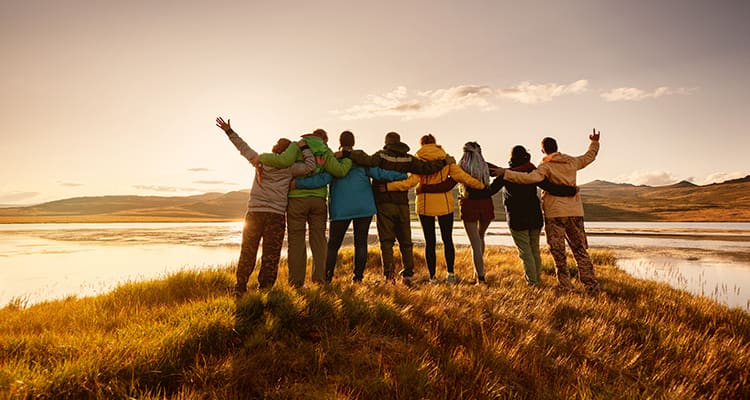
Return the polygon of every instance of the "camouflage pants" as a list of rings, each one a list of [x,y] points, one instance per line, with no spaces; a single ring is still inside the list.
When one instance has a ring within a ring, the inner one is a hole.
[[[594,273],[593,265],[587,250],[588,246],[584,225],[583,217],[557,217],[555,218],[545,218],[545,230],[547,243],[556,266],[556,272],[559,284],[563,289],[573,289],[567,264],[565,250],[566,239],[577,264],[579,279],[589,293],[595,293],[600,289]]]
[[[273,286],[277,277],[278,267],[285,231],[285,215],[267,212],[250,212],[246,214],[243,232],[241,250],[236,275],[237,281],[236,290],[240,292],[246,291],[247,283],[254,269],[259,245],[262,239],[263,245],[260,269],[258,275],[258,281],[261,288]]]

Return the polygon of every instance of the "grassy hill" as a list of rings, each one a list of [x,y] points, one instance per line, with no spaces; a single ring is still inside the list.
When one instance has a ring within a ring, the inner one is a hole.
[[[584,204],[587,220],[594,221],[750,221],[750,177],[700,187],[688,182],[662,187],[638,186],[600,181],[591,182],[581,186],[581,194]],[[212,193],[196,196],[178,197],[110,196],[73,198],[46,203],[30,207],[0,208],[0,223],[51,222],[122,222],[183,221],[225,221],[242,219],[245,214],[248,190],[225,193]],[[501,220],[505,218],[501,194],[493,197],[496,219]],[[410,196],[413,203],[414,193],[412,189]]]
[[[293,290],[286,285],[285,260],[276,287],[268,291],[252,290],[238,302],[227,293],[234,280],[230,269],[197,272],[183,271],[160,280],[127,284],[98,297],[57,301],[24,308],[21,300],[0,310],[0,398],[92,399],[97,398],[189,399],[265,398],[270,399],[629,399],[652,398],[689,399],[705,398],[728,399],[750,398],[750,314],[653,282],[638,280],[615,268],[611,252],[592,251],[603,293],[595,298],[555,292],[549,254],[544,254],[543,288],[528,288],[523,282],[521,267],[513,249],[491,248],[486,256],[490,286],[476,286],[464,281],[457,285],[418,283],[412,288],[378,283],[378,253],[371,253],[364,285],[348,284],[353,252],[345,251],[333,285]],[[456,270],[459,277],[471,277],[471,251],[458,250]],[[422,253],[417,252],[417,271],[425,271]]]
[[[588,220],[611,220],[694,221],[750,221],[750,177],[739,180],[730,181],[720,184],[700,186],[684,182],[669,186],[661,187],[635,186],[596,181],[582,186],[581,191]]]

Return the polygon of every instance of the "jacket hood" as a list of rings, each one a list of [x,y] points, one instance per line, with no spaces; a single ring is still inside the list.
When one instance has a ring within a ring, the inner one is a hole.
[[[427,161],[440,160],[445,159],[447,154],[440,145],[432,143],[422,146],[415,154],[419,159]]]
[[[409,151],[410,149],[408,145],[402,142],[396,142],[398,143],[388,144],[386,145],[382,148],[388,152],[389,152],[401,155],[406,155]]]
[[[524,172],[530,172],[536,169],[535,165],[530,162],[528,162],[511,168],[509,169],[513,171]]]
[[[311,134],[302,135],[302,138],[309,147],[312,153],[316,155],[320,155],[324,154],[329,150],[327,144],[319,137]]]

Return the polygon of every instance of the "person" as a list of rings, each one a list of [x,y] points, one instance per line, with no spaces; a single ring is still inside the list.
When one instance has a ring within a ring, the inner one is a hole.
[[[309,148],[304,142],[294,143],[282,137],[273,148],[273,154],[280,155],[286,153],[302,153],[303,162],[293,164],[286,168],[276,168],[260,164],[258,154],[232,129],[229,119],[218,117],[215,124],[221,128],[243,157],[256,167],[256,172],[251,189],[242,237],[241,249],[236,272],[236,284],[234,288],[234,296],[241,297],[247,290],[247,284],[255,266],[258,248],[262,240],[263,245],[260,269],[258,275],[259,288],[267,288],[273,286],[277,277],[279,260],[285,232],[285,218],[290,179],[294,176],[304,175],[315,170],[315,158]]]
[[[306,247],[305,238],[309,225],[309,242],[312,255],[312,282],[320,284],[325,283],[325,266],[327,245],[325,235],[327,215],[327,187],[323,186],[315,189],[291,189],[288,193],[289,200],[287,209],[288,253],[289,274],[288,281],[290,286],[298,288],[304,286],[306,271]],[[322,129],[316,129],[313,133],[302,135],[302,141],[308,145],[316,159],[316,170],[312,173],[319,173],[325,171],[336,177],[344,177],[351,167],[352,163],[348,158],[338,160],[326,144],[328,139],[327,133]],[[265,154],[258,157],[261,163],[277,168],[287,167],[300,160],[301,156],[298,152],[284,157]]]
[[[407,175],[401,172],[386,170],[376,167],[363,167],[354,163],[348,173],[342,178],[333,178],[331,174],[324,172],[313,176],[296,178],[293,185],[298,189],[311,189],[330,184],[329,205],[329,233],[325,271],[325,282],[331,282],[333,278],[340,248],[349,226],[353,226],[355,256],[352,283],[362,282],[368,254],[367,249],[370,225],[376,212],[375,202],[371,188],[370,178],[383,181],[389,181],[405,179]],[[352,150],[355,143],[355,137],[351,131],[343,131],[339,138],[339,152],[342,157],[348,156]]]
[[[600,290],[591,259],[587,250],[588,246],[584,226],[584,214],[583,205],[579,193],[571,197],[561,197],[545,191],[542,197],[542,205],[544,213],[546,240],[555,263],[559,288],[565,291],[576,291],[571,281],[565,254],[565,241],[567,240],[577,264],[579,280],[583,283],[587,294],[596,295]],[[546,155],[538,168],[530,172],[515,171],[497,167],[495,173],[510,182],[521,183],[537,183],[547,178],[554,183],[576,186],[576,172],[594,161],[600,148],[600,132],[594,130],[590,137],[590,144],[587,151],[582,156],[575,157],[559,152],[555,138],[547,137],[542,140],[542,152]]]
[[[504,188],[506,219],[512,232],[514,228],[521,229],[532,225],[542,227],[542,218],[540,205],[535,186],[562,196],[572,196],[577,191],[575,187],[553,184],[546,180],[534,185],[509,184],[500,177],[496,177],[488,187],[482,190],[476,190],[461,184],[459,192],[460,215],[471,246],[474,266],[477,283],[486,284],[483,258],[485,249],[485,234],[490,224],[495,218],[492,196]],[[465,171],[476,178],[486,182],[492,174],[489,169],[497,167],[493,164],[486,162],[482,154],[481,146],[476,142],[468,142],[463,146],[464,153],[459,164]],[[540,230],[537,229],[536,246],[531,245],[521,246],[516,242],[526,273],[527,283],[533,275],[538,278],[538,274],[530,273],[532,269],[540,271],[541,263],[540,259],[526,256],[530,254],[539,255],[538,239]],[[424,192],[431,192],[445,190],[445,186],[453,185],[457,182],[447,182],[430,185],[421,185]],[[511,166],[516,163],[512,159]]]
[[[457,283],[457,278],[454,271],[455,249],[452,238],[454,214],[454,199],[449,190],[441,193],[418,193],[416,200],[416,210],[425,237],[425,257],[428,269],[430,283],[437,283],[436,276],[436,244],[435,219],[437,218],[444,247],[444,253],[447,270],[446,282],[451,283]],[[484,189],[488,182],[488,178],[483,182],[466,173],[459,165],[453,163],[445,165],[439,172],[427,175],[412,174],[405,180],[387,184],[387,191],[393,191],[406,190],[420,183],[431,184],[442,182],[450,177],[463,184],[475,189]],[[421,137],[420,141],[421,147],[416,153],[416,157],[423,160],[443,160],[448,156],[441,146],[436,143],[435,137],[430,133]]]
[[[565,197],[570,197],[576,194],[577,188],[573,186],[556,185],[545,179],[536,185],[506,182],[503,194],[507,223],[524,268],[525,278],[528,285],[537,286],[541,284],[541,258],[539,246],[541,230],[544,222],[540,203],[536,188],[537,185],[550,195]],[[509,164],[511,171],[530,172],[537,168],[531,162],[531,156],[523,146],[517,145],[512,148]]]
[[[395,283],[395,263],[393,247],[397,239],[402,258],[403,266],[400,275],[404,284],[409,285],[414,274],[413,245],[411,235],[409,200],[407,191],[394,191],[382,192],[378,189],[389,182],[373,178],[372,189],[376,205],[377,215],[376,223],[380,244],[384,276],[387,282]],[[385,144],[383,148],[372,155],[368,155],[361,150],[353,150],[350,155],[350,159],[355,163],[361,166],[370,167],[378,166],[384,169],[397,171],[406,173],[431,174],[441,170],[445,165],[456,161],[449,157],[442,160],[423,161],[409,154],[410,147],[401,141],[400,135],[396,132],[388,132],[385,136]]]

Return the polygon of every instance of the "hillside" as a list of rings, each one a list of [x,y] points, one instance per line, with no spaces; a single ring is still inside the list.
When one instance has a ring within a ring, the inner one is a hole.
[[[721,183],[701,186],[686,182],[660,187],[638,186],[600,181],[594,181],[581,186],[581,194],[588,221],[730,221],[735,222],[750,221],[750,176]],[[82,197],[60,200],[29,207],[0,208],[0,223],[71,222],[144,222],[167,221],[226,221],[242,219],[245,213],[248,191],[235,191],[227,193],[211,193],[187,197],[127,196]],[[496,219],[501,220],[505,218],[501,194],[494,196]],[[410,194],[413,203],[414,190]]]
[[[747,399],[750,394],[750,315],[663,284],[635,279],[614,266],[614,256],[606,251],[591,252],[603,292],[597,298],[555,291],[550,254],[543,253],[543,287],[530,289],[524,282],[515,249],[487,248],[488,286],[475,286],[469,279],[473,270],[469,248],[457,251],[456,273],[465,280],[456,285],[415,282],[414,286],[379,284],[379,252],[370,252],[364,284],[349,284],[353,250],[343,251],[333,284],[293,289],[286,285],[286,259],[282,259],[279,278],[274,289],[259,291],[254,284],[246,296],[236,302],[226,289],[234,283],[233,269],[179,272],[161,280],[128,283],[97,297],[50,302],[26,308],[17,302],[0,310],[0,398],[18,399],[363,399]],[[416,251],[417,270],[425,270],[423,252]]]

